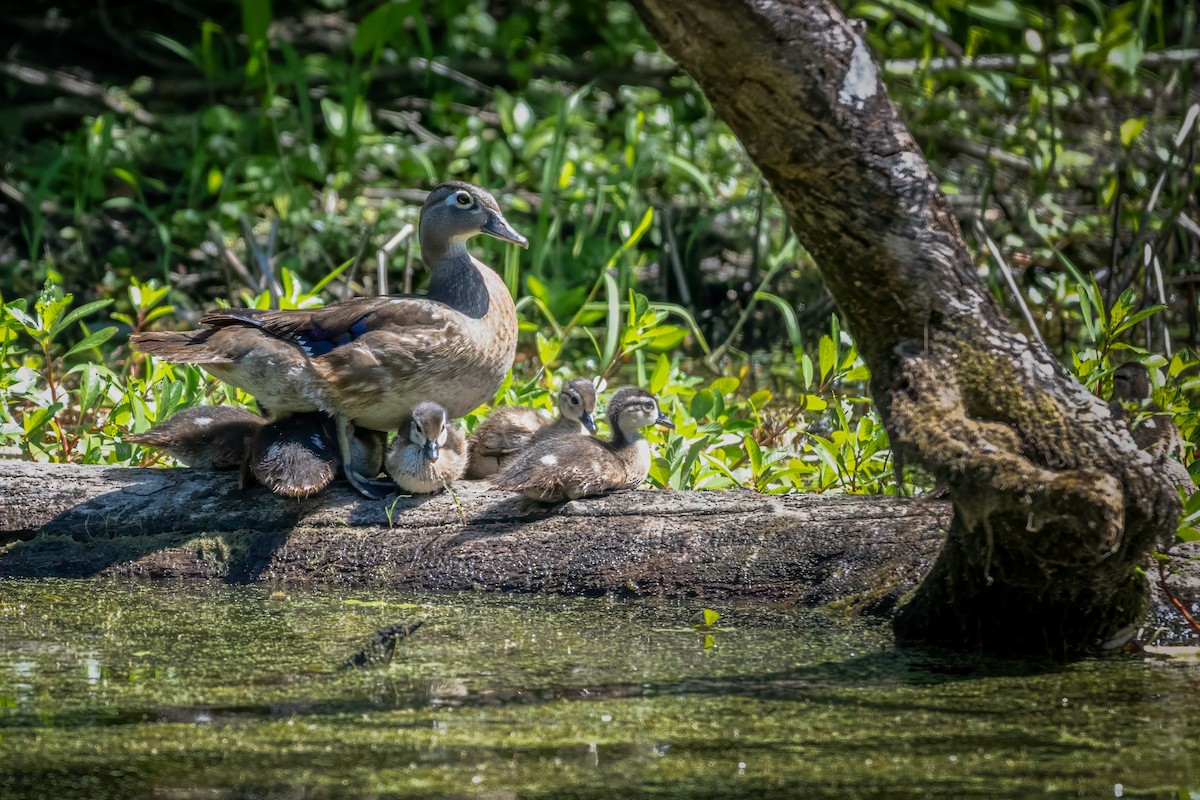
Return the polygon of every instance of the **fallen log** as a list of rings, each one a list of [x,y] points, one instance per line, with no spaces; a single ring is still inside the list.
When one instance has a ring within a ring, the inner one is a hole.
[[[939,551],[950,514],[949,504],[882,496],[797,495],[767,496],[748,492],[631,491],[549,507],[466,483],[456,486],[456,500],[446,495],[373,504],[339,484],[318,497],[296,502],[258,488],[239,490],[235,475],[187,469],[142,469],[0,462],[0,578],[99,575],[327,583],[409,590],[484,590],[704,598],[753,598],[813,605],[844,600],[865,611],[887,611],[924,576]]]

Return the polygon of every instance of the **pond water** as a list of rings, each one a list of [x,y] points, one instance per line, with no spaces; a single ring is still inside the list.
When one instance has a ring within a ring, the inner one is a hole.
[[[720,605],[716,631],[698,631],[700,604],[476,595],[418,595],[250,586],[133,584],[84,581],[7,581],[0,584],[0,798],[343,798],[422,797],[502,798],[1123,797],[1200,798],[1200,664],[1130,656],[1057,666],[946,659],[895,648],[887,626],[811,611]],[[392,659],[357,668],[341,666],[386,624],[421,621],[423,626],[397,643]]]

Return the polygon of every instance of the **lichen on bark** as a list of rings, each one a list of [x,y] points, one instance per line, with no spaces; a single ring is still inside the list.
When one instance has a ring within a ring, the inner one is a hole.
[[[871,390],[897,453],[928,468],[947,484],[955,510],[950,535],[935,567],[895,622],[902,639],[1002,651],[1085,652],[1121,639],[1146,603],[1146,586],[1139,572],[1151,547],[1171,539],[1181,503],[1164,470],[1136,450],[1127,431],[1043,349],[1013,330],[978,277],[957,221],[877,74],[863,64],[864,38],[828,0],[633,0],[649,31],[697,82],[771,184],[800,240],[812,254],[873,376]]]

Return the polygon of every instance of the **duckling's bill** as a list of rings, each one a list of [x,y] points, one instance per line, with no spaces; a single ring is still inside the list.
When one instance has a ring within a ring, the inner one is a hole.
[[[656,425],[670,429],[675,429],[675,424],[660,410],[655,422]]]

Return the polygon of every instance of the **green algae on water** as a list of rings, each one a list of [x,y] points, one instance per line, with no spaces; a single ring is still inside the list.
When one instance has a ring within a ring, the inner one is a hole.
[[[944,659],[895,649],[887,627],[813,612],[719,605],[721,631],[706,631],[703,604],[519,596],[427,595],[275,589],[259,586],[127,584],[84,581],[15,581],[0,585],[0,798],[273,797],[687,798],[860,797],[1186,797],[1199,790],[1200,671],[1131,657],[1058,667]],[[423,626],[397,643],[390,662],[361,669],[338,669],[384,625],[419,621]]]

